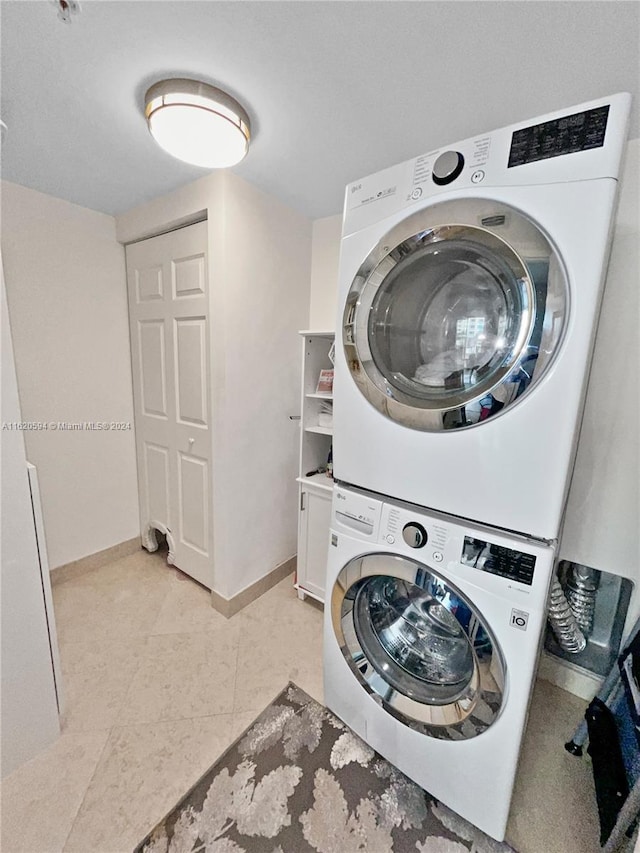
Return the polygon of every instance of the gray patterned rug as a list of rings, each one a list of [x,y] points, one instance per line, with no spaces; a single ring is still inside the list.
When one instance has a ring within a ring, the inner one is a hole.
[[[435,800],[378,755],[333,714],[291,683],[176,805],[169,815],[136,847],[134,853],[410,853],[509,853],[510,847],[493,840]]]

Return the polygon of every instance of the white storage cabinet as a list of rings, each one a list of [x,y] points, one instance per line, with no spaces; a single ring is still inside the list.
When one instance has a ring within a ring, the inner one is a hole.
[[[323,411],[333,399],[333,395],[316,391],[321,369],[334,369],[329,354],[334,342],[334,333],[326,331],[302,331],[302,376],[299,487],[298,552],[296,586],[300,599],[309,595],[323,603],[324,596],[333,481],[325,472],[313,473],[327,466],[332,445],[332,427]]]

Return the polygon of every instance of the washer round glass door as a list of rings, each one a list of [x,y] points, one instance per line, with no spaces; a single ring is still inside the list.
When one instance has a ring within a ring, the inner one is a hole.
[[[376,246],[362,264],[352,284],[344,313],[343,340],[347,362],[354,378],[366,398],[385,415],[409,427],[424,430],[458,429],[481,423],[513,403],[538,381],[558,348],[567,308],[566,281],[558,256],[538,227],[515,210],[482,199],[438,203],[416,213],[400,224]]]
[[[333,588],[331,606],[334,630],[344,657],[361,686],[390,713],[412,728],[439,739],[461,739],[475,737],[497,720],[503,702],[505,683],[504,659],[492,632],[477,609],[462,592],[436,572],[410,559],[388,554],[371,554],[351,560],[342,570]]]

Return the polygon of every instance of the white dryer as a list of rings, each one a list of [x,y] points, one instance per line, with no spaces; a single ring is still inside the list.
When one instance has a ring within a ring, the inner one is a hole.
[[[334,396],[334,475],[343,482],[462,517],[552,541],[558,534],[574,455],[608,255],[621,159],[625,147],[630,95],[618,94],[487,134],[429,153],[347,186],[340,265]]]
[[[381,500],[364,492],[337,486],[334,490],[324,629],[325,704],[364,740],[427,791],[499,841],[504,838],[516,770],[542,636],[554,554],[554,548],[516,535],[509,537],[493,529],[458,522],[402,502]]]

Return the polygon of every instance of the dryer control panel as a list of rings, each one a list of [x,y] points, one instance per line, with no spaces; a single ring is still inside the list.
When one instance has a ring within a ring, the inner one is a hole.
[[[585,111],[574,113],[568,116],[525,127],[513,132],[509,154],[508,169],[541,160],[602,147],[604,143],[610,105],[606,104],[600,107]]]
[[[408,208],[422,205],[453,189],[472,194],[485,194],[490,187],[520,187],[605,178],[618,178],[623,149],[626,143],[631,97],[627,92],[582,104],[461,141],[449,146],[431,151],[349,184],[346,189],[343,226],[343,237],[397,215]]]

